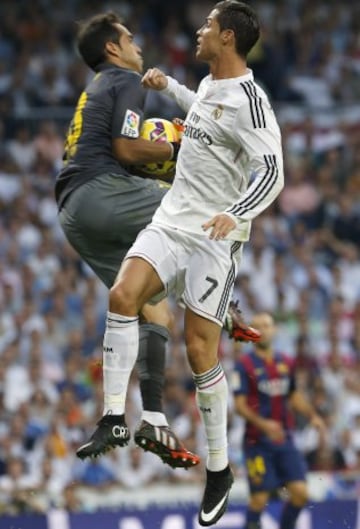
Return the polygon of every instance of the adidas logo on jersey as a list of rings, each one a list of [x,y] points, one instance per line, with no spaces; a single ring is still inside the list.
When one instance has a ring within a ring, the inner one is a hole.
[[[205,131],[201,128],[195,127],[185,123],[183,136],[193,139],[202,141],[204,144],[208,145],[212,145],[213,141],[210,135]]]

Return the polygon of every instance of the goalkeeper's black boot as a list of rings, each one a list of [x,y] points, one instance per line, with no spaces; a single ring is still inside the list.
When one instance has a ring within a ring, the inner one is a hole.
[[[76,454],[80,459],[84,459],[88,457],[96,457],[117,446],[121,447],[127,445],[130,439],[130,435],[129,430],[126,424],[124,415],[105,415],[97,424],[97,428],[90,438],[88,442],[78,448]]]
[[[200,461],[199,456],[187,450],[174,433],[168,426],[156,426],[152,425],[146,421],[142,421],[141,425],[135,433],[134,437],[135,443],[145,451],[149,451],[159,456],[163,462],[174,468],[183,468],[187,469],[197,465]]]

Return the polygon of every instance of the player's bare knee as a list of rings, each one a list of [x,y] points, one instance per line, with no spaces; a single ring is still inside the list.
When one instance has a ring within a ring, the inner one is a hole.
[[[305,506],[308,501],[308,492],[307,488],[306,483],[299,483],[291,487],[288,487],[289,496],[289,500],[293,505],[297,507],[301,507]]]
[[[136,297],[132,293],[126,286],[123,282],[116,282],[110,290],[109,295],[109,310],[112,312],[127,316],[136,316],[138,312],[137,303]]]
[[[266,507],[269,500],[269,494],[265,492],[260,492],[262,493],[256,493],[252,495],[251,496],[249,502],[249,508],[253,511],[257,512],[261,512],[265,510]]]

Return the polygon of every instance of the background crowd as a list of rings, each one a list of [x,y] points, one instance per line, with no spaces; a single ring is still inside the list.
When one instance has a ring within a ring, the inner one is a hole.
[[[81,462],[74,458],[75,448],[87,437],[102,412],[101,345],[107,300],[106,291],[65,241],[57,221],[57,212],[53,197],[54,178],[61,163],[64,133],[80,92],[91,75],[74,52],[75,22],[99,11],[113,8],[122,14],[144,50],[145,67],[157,65],[194,89],[207,69],[194,61],[194,34],[214,4],[206,1],[156,0],[103,3],[79,0],[3,0],[0,5],[0,512],[44,511],[53,505],[80,511],[84,506],[78,487],[134,489],[157,480],[190,482],[202,479],[202,468],[186,473],[169,471],[154,457],[131,446],[93,462]],[[248,321],[256,311],[267,310],[275,316],[278,327],[276,347],[294,357],[297,380],[326,421],[329,433],[321,437],[297,417],[296,439],[312,471],[342,471],[343,487],[338,479],[337,494],[356,494],[360,473],[360,111],[360,5],[349,1],[289,0],[250,2],[259,12],[263,28],[262,40],[251,53],[250,65],[270,95],[282,125],[287,183],[276,205],[256,220],[237,280],[235,294]],[[204,454],[204,439],[194,403],[194,390],[185,356],[179,308],[174,307],[177,318],[169,348],[164,402],[168,419],[189,448]],[[230,457],[240,479],[244,474],[240,446],[243,425],[229,403]],[[148,96],[148,116],[182,117],[180,110],[157,93]],[[224,333],[220,354],[230,380],[234,359],[249,347],[232,343]],[[128,400],[128,423],[133,430],[139,417],[140,401],[135,374]]]

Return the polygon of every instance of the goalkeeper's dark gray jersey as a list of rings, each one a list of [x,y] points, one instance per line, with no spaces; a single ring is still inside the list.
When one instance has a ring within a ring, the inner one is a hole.
[[[64,165],[57,178],[55,189],[56,199],[60,208],[71,192],[84,183],[97,176],[107,173],[119,173],[130,176],[125,167],[120,164],[113,154],[112,145],[113,139],[120,137],[137,138],[142,123],[146,92],[141,83],[141,76],[136,72],[108,63],[103,63],[97,68],[97,73],[80,96],[77,106],[66,137],[64,157]]]

